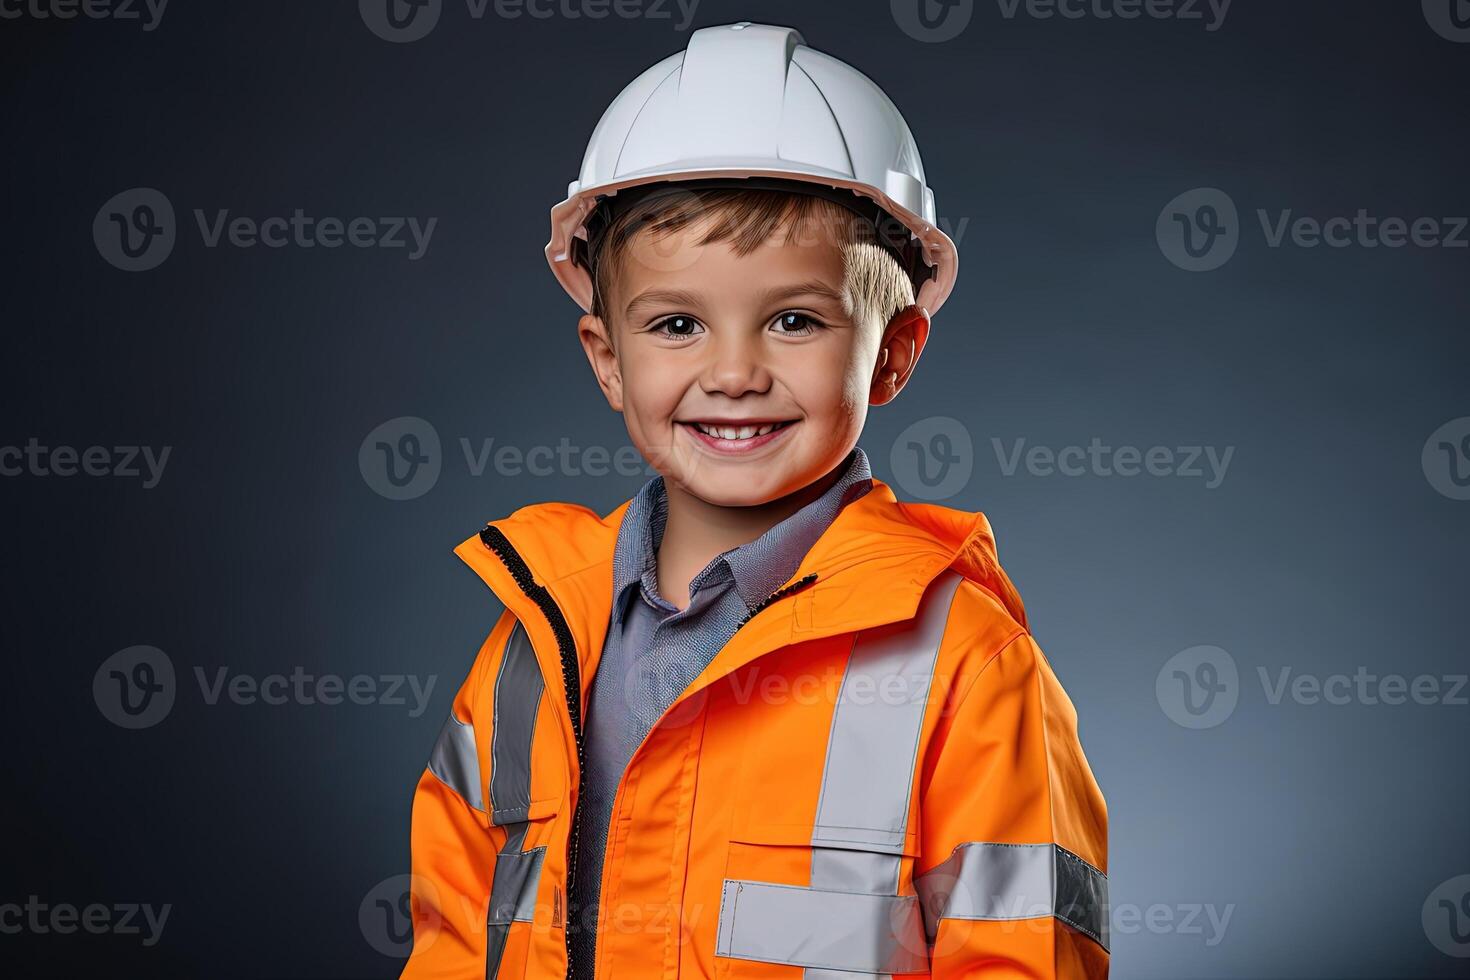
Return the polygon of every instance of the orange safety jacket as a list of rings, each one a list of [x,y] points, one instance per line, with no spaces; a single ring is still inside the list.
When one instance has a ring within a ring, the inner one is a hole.
[[[903,504],[877,479],[871,491],[847,505],[809,551],[792,580],[758,608],[653,726],[627,765],[616,794],[602,872],[595,974],[613,980],[880,976],[1094,978],[1107,976],[1106,806],[1078,741],[1075,710],[1027,629],[1021,600],[998,563],[986,517],[932,505]],[[490,525],[455,549],[506,606],[459,693],[415,793],[412,816],[413,949],[403,975],[409,978],[559,978],[569,975],[567,894],[576,871],[576,818],[584,757],[581,717],[610,621],[613,548],[626,503],[606,517],[571,504],[530,505]]]

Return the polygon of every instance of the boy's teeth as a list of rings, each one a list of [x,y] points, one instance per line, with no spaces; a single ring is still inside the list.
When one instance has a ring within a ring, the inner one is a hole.
[[[748,439],[769,433],[776,427],[776,423],[769,423],[757,426],[721,426],[695,423],[697,428],[709,435],[728,440],[737,440]]]

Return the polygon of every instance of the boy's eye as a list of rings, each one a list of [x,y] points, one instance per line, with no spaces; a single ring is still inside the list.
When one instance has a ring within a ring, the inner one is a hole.
[[[774,324],[778,332],[788,335],[801,336],[812,332],[821,325],[818,321],[808,315],[796,312],[787,312],[780,315],[776,320]]]
[[[651,328],[653,332],[680,338],[693,336],[700,328],[698,322],[687,316],[671,316],[657,322]]]

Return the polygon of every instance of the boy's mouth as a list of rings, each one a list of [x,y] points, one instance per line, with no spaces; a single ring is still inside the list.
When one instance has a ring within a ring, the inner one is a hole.
[[[767,444],[781,437],[785,430],[799,420],[695,420],[680,422],[699,442],[719,452],[726,453],[745,452]]]

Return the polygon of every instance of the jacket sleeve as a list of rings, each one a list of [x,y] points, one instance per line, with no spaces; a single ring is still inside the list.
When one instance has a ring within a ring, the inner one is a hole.
[[[1106,807],[1078,740],[1076,711],[1030,634],[1021,631],[978,667],[973,681],[945,711],[927,753],[921,795],[921,854],[915,866],[915,882],[931,947],[932,978],[939,980],[965,977],[1006,978],[1107,978]]]
[[[491,705],[483,686],[493,655],[502,647],[510,626],[508,613],[490,636],[455,699],[414,793],[411,822],[411,905],[414,943],[402,977],[416,979],[481,976],[485,974],[488,909],[497,851],[504,842],[505,830],[491,824],[485,810],[488,758],[479,751],[490,738]]]

